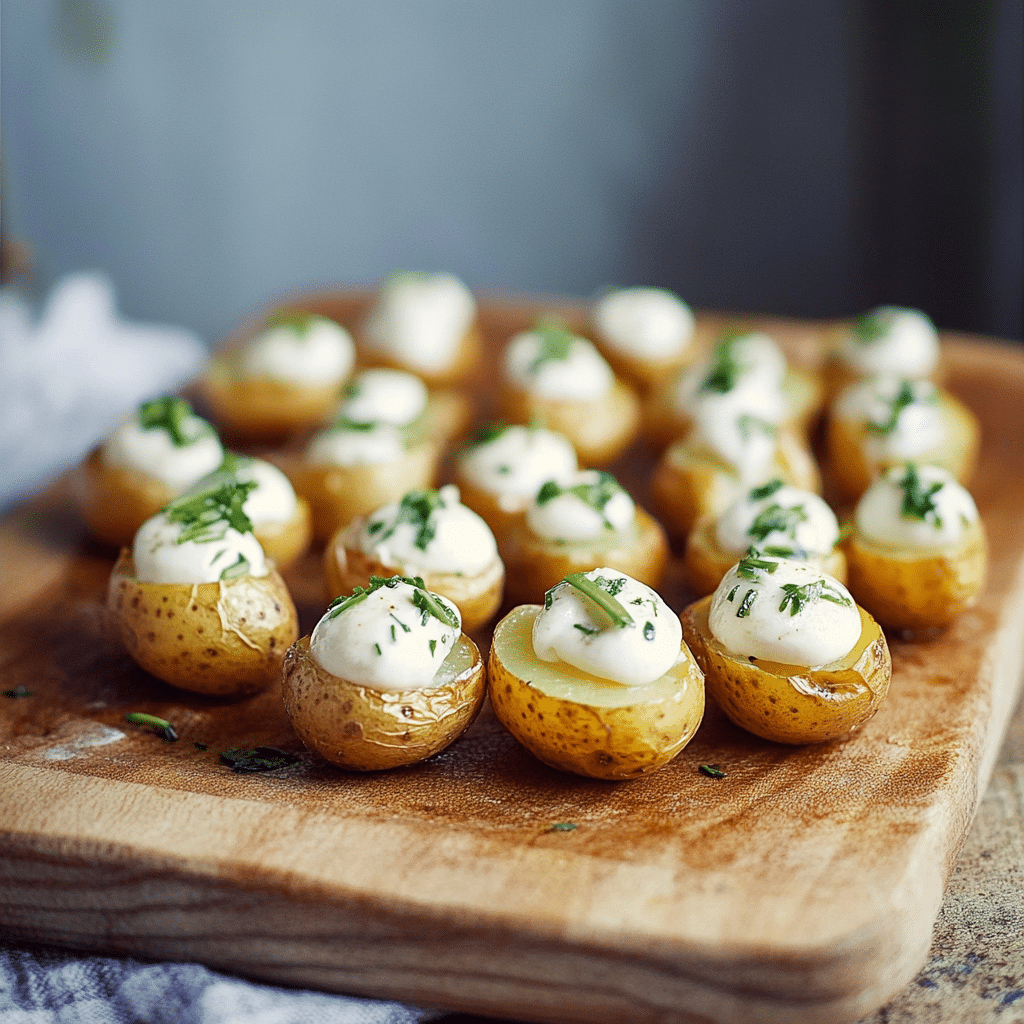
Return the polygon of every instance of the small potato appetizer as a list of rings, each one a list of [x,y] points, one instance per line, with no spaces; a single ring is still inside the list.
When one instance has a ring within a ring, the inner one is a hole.
[[[269,316],[261,331],[236,350],[224,352],[212,358],[201,382],[202,393],[221,431],[235,439],[252,442],[275,442],[303,430],[325,425],[336,402],[340,388],[351,373],[355,356],[355,345],[348,331],[331,319],[293,310],[277,310]]]
[[[820,411],[822,400],[820,380],[811,371],[791,366],[773,339],[762,332],[728,334],[721,339],[707,356],[689,368],[662,381],[650,397],[644,411],[644,432],[659,445],[666,445],[687,435],[698,421],[704,419],[735,419],[744,415],[775,425],[783,424],[798,434],[805,431]]]
[[[338,409],[334,426],[313,436],[301,460],[288,463],[285,467],[298,493],[310,503],[315,538],[325,541],[348,523],[402,497],[409,490],[433,486],[439,458],[438,442],[428,436],[428,392],[421,379],[403,371],[376,369],[357,374]]]
[[[383,282],[375,303],[358,331],[359,352],[363,362],[407,371],[418,375],[432,387],[464,382],[474,371],[480,359],[482,339],[476,323],[476,302],[471,292],[461,280],[449,273],[404,273],[392,274]]]
[[[547,593],[543,604],[515,607],[496,627],[488,665],[490,701],[497,717],[520,743],[540,760],[558,770],[601,779],[630,779],[664,766],[678,754],[694,735],[704,712],[703,676],[683,642],[678,618],[654,590],[616,570],[603,567],[584,574],[572,574]]]
[[[850,386],[839,395],[830,412],[827,435],[827,458],[838,501],[856,501],[879,472],[909,460],[943,467],[961,482],[968,481],[975,465],[979,443],[977,420],[966,406],[928,381],[914,381],[890,376],[872,378]]]
[[[214,430],[207,421],[195,415],[187,402],[175,397],[161,397],[142,403],[134,414],[118,424],[100,447],[93,451],[75,477],[76,499],[91,533],[104,543],[119,548],[130,544],[138,528],[171,501],[219,466],[223,458],[223,448]]]
[[[668,554],[667,538],[660,524],[636,504],[610,473],[598,470],[583,470],[560,483],[550,479],[538,491],[523,520],[511,529],[507,542],[506,593],[511,601],[519,603],[539,601],[544,593],[568,575],[604,565],[630,575],[651,587],[659,585]]]
[[[873,716],[888,692],[892,663],[884,635],[872,617],[857,605],[841,583],[805,563],[765,558],[754,552],[728,572],[715,592],[685,609],[682,617],[684,637],[705,675],[707,691],[735,724],[765,739],[790,745],[816,743],[841,738]]]
[[[835,514],[819,495],[784,484],[780,478],[752,489],[734,502],[719,516],[702,516],[687,537],[685,552],[685,565],[688,581],[698,597],[714,591],[727,571],[753,546],[771,556],[806,561],[844,583],[846,579],[846,561],[842,549],[838,547],[840,532]]]
[[[373,577],[368,586],[333,602],[311,634],[291,646],[285,659],[282,690],[286,712],[304,744],[334,765],[356,771],[388,769],[421,761],[446,748],[471,724],[482,704],[486,689],[485,667],[475,644],[461,630],[458,609],[424,587],[421,579]]]
[[[450,485],[437,490],[415,490],[366,517],[361,517],[339,531],[327,545],[323,556],[326,579],[332,597],[368,585],[371,578],[397,574],[422,578],[427,588],[453,602],[460,611],[463,629],[471,632],[490,620],[501,605],[505,572],[492,532],[482,518],[459,502],[459,489]]]
[[[207,491],[181,497],[140,527],[131,550],[123,549],[108,583],[107,606],[112,621],[133,660],[149,673],[176,687],[202,694],[228,696],[251,694],[267,688],[279,678],[284,653],[298,634],[296,611],[284,581],[267,562],[242,506],[254,483],[229,482]]]
[[[693,361],[695,321],[691,308],[670,290],[650,287],[634,287],[609,290],[594,303],[590,313],[591,327],[596,344],[617,375],[640,389],[645,390],[679,371],[681,367]]]
[[[852,532],[845,543],[849,567],[849,588],[857,600],[885,626],[903,631],[945,626],[974,604],[984,584],[987,562],[985,533],[975,504],[970,494],[944,469],[910,463],[887,471],[868,488],[856,507]]]
[[[859,380],[879,376],[893,376],[912,380],[934,378],[939,368],[940,346],[938,334],[932,321],[920,310],[889,306],[881,306],[858,317],[850,324],[836,331],[825,364],[823,376],[827,398],[830,402],[844,389]]]
[[[504,373],[499,392],[499,407],[502,418],[513,423],[539,422],[569,438],[583,466],[599,466],[610,462],[626,448],[636,435],[640,416],[639,401],[634,391],[616,377],[608,364],[589,340],[574,335],[558,324],[542,322],[531,330],[518,335],[509,342],[503,357]]]
[[[655,468],[652,480],[652,501],[669,534],[677,538],[684,538],[701,516],[718,516],[753,486],[764,484],[777,478],[803,490],[819,492],[821,487],[820,475],[812,454],[803,439],[786,427],[780,427],[746,414],[733,418],[719,414],[713,407],[704,407],[689,435],[672,443],[662,454]]]

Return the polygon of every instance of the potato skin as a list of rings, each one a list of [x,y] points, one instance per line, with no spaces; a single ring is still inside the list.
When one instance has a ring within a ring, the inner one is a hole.
[[[284,653],[298,635],[297,614],[285,583],[275,569],[264,577],[244,576],[229,582],[194,584],[165,584],[138,582],[131,552],[124,548],[113,569],[108,586],[107,607],[113,623],[131,657],[146,671],[174,686],[197,693],[222,696],[251,694],[266,689],[279,678]]]
[[[162,510],[177,494],[159,479],[126,467],[109,465],[102,459],[101,452],[97,447],[75,473],[73,484],[76,501],[91,533],[102,542],[114,548],[130,545],[138,528],[148,519]]]
[[[966,531],[962,544],[929,552],[895,548],[870,541],[856,527],[845,543],[849,569],[849,588],[855,599],[885,626],[899,630],[912,630],[946,626],[975,602],[984,585],[987,568],[987,542],[983,526],[979,519]]]
[[[687,537],[684,558],[684,564],[687,580],[696,595],[702,596],[712,593],[717,587],[728,570],[740,560],[744,552],[727,551],[719,545],[715,531],[717,516],[704,515],[698,520]],[[846,557],[841,547],[837,547],[828,556],[813,556],[807,561],[845,584],[847,576]]]
[[[626,687],[598,680],[589,680],[589,688],[607,691],[624,701],[617,706],[590,704],[547,693],[539,687],[540,675],[557,671],[532,654],[532,625],[542,606],[526,605],[513,609],[496,627],[488,664],[489,692],[494,713],[514,737],[539,760],[558,770],[605,780],[632,779],[662,767],[675,757],[693,737],[704,715],[704,690],[702,673],[684,645],[684,658],[658,681],[645,687]],[[586,679],[569,666],[567,671]]]
[[[486,690],[486,674],[480,652],[464,633],[459,641],[470,667],[439,688],[390,692],[380,691],[327,673],[311,655],[308,636],[301,638],[289,648],[284,661],[282,691],[286,711],[297,734],[306,746],[337,767],[358,771],[383,770],[419,762],[446,748],[468,728],[480,710]]]
[[[616,377],[609,394],[594,400],[561,400],[540,398],[507,383],[503,384],[499,396],[499,415],[504,422],[525,424],[536,422],[567,437],[577,452],[581,468],[603,466],[611,462],[632,442],[638,431],[640,420],[640,404],[635,391]]]
[[[590,541],[557,542],[538,537],[526,525],[525,519],[513,527],[506,541],[506,596],[513,602],[520,603],[540,601],[545,592],[571,573],[588,571],[605,566],[625,573],[655,589],[659,587],[668,555],[668,542],[661,524],[637,505],[634,530],[625,532],[623,539],[614,542]]]
[[[427,590],[447,598],[459,608],[464,632],[472,632],[490,620],[500,608],[504,590],[505,569],[501,559],[497,556],[486,568],[474,577],[451,573],[415,570],[410,574],[422,577]],[[398,567],[386,565],[348,544],[346,540],[362,520],[360,519],[339,531],[324,548],[323,563],[329,598],[352,593],[356,586],[367,586],[371,576],[411,575]]]
[[[253,532],[263,548],[266,556],[274,561],[276,568],[283,570],[289,568],[305,551],[309,546],[312,536],[311,512],[308,503],[301,496],[297,496],[297,507],[292,517],[287,522],[271,522],[255,525]]]
[[[707,691],[735,724],[760,737],[783,744],[798,745],[816,743],[840,738],[862,725],[875,714],[887,694],[891,676],[891,658],[883,632],[869,614],[861,608],[862,633],[851,654],[831,664],[814,670],[764,661],[756,662],[727,652],[709,630],[708,615],[712,599],[710,595],[685,608],[681,616],[684,638],[705,674]]]

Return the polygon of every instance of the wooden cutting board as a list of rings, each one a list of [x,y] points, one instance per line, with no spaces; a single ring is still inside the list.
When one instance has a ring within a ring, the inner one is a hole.
[[[878,1007],[912,978],[925,959],[942,894],[988,778],[1019,689],[1024,651],[1024,355],[1011,347],[964,337],[945,339],[951,388],[979,414],[984,437],[981,465],[972,487],[988,529],[993,567],[981,602],[946,632],[913,642],[891,637],[894,671],[889,701],[862,731],[845,741],[794,749],[766,743],[733,727],[712,705],[695,739],[669,767],[650,777],[615,785],[560,775],[527,756],[486,711],[459,743],[424,765],[385,774],[344,774],[301,750],[274,692],[231,704],[179,693],[137,670],[111,639],[101,603],[112,558],[87,539],[60,483],[0,523],[0,681],[4,690],[23,684],[33,696],[0,699],[0,926],[16,937],[77,948],[201,962],[257,978],[537,1021],[816,1022],[850,1021]],[[218,760],[221,749],[273,745],[302,755],[293,766],[260,775],[236,775]],[[312,555],[287,575],[307,632],[325,607],[318,561]],[[495,347],[549,305],[493,301],[485,306],[484,326]],[[769,325],[799,359],[815,354],[815,325],[773,321]],[[643,502],[651,453],[638,447],[613,467]],[[127,711],[152,712],[175,723],[181,738],[172,744],[123,721]],[[351,323],[365,297],[320,297],[319,307]],[[664,595],[677,610],[689,600],[675,563]],[[697,771],[706,762],[722,766],[728,777],[714,780]]]

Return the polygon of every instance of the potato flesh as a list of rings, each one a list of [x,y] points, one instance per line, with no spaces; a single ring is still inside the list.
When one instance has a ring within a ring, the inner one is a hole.
[[[559,770],[602,779],[629,779],[661,767],[675,757],[694,735],[703,715],[704,695],[702,673],[684,646],[682,659],[659,679],[643,686],[626,686],[594,678],[566,663],[540,661],[532,649],[532,627],[541,606],[525,605],[515,609],[496,626],[489,664],[489,689],[495,714],[515,737],[541,761]]]

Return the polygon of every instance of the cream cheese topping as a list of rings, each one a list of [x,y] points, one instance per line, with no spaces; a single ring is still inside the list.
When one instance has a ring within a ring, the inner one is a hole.
[[[285,313],[278,314],[277,323],[272,316],[270,325],[241,350],[238,361],[239,371],[246,377],[266,377],[299,385],[314,386],[337,385],[350,374],[355,358],[355,345],[348,331],[332,320],[320,316]]]
[[[774,548],[790,552],[785,557],[801,558],[814,555],[828,555],[833,551],[839,537],[839,526],[834,512],[820,496],[777,480],[750,490],[731,504],[715,522],[715,538],[723,550],[741,553],[753,545],[761,549]]]
[[[127,468],[159,480],[176,493],[180,493],[220,465],[223,457],[223,448],[215,432],[208,422],[192,413],[185,404],[176,399],[158,399],[146,404],[115,427],[101,448],[101,458],[107,465]],[[181,415],[175,417],[171,426],[157,425],[146,426],[146,409],[161,403],[176,403],[185,408]]]
[[[344,397],[336,411],[337,418],[356,423],[389,423],[400,426],[408,425],[422,415],[427,406],[428,392],[425,383],[414,374],[392,369],[381,368],[365,370],[356,375],[345,389]]]
[[[495,496],[500,510],[510,513],[524,510],[546,480],[564,481],[578,469],[577,457],[571,442],[561,434],[543,428],[514,425],[494,428],[463,452],[459,460],[459,470],[467,481]]]
[[[411,491],[398,502],[384,506],[365,519],[352,524],[345,542],[383,564],[407,575],[435,572],[476,576],[492,565],[497,557],[497,546],[492,532],[482,518],[461,503],[458,489],[450,485],[437,490]]]
[[[593,400],[607,395],[614,382],[614,373],[590,340],[572,334],[557,325],[541,325],[534,329],[515,336],[509,343],[504,354],[504,368],[506,376],[512,383],[536,397],[557,400]]]
[[[694,330],[694,316],[689,306],[673,293],[663,289],[647,287],[636,287],[610,291],[595,303],[592,313],[592,322],[601,341],[614,351],[647,359],[667,360],[676,358],[688,350],[692,341]]]
[[[709,629],[718,641],[733,655],[756,658],[810,668],[817,668],[839,659],[849,653],[857,643],[862,629],[859,611],[851,595],[839,581],[804,562],[773,559],[756,555],[744,558],[726,574],[713,596],[709,613]]]
[[[216,582],[238,575],[266,576],[268,572],[263,549],[251,532],[240,532],[227,525],[215,538],[204,540],[180,540],[186,524],[171,521],[163,511],[146,521],[136,533],[133,544],[136,577],[140,582],[182,584],[198,584]]]
[[[534,651],[539,659],[550,662],[562,661],[586,673],[626,686],[644,685],[658,679],[672,668],[681,657],[682,628],[680,620],[654,590],[617,570],[598,568],[581,575],[618,603],[628,620],[625,624],[618,624],[599,603],[570,583],[563,581],[547,593],[544,607],[535,619],[532,636]]]
[[[376,305],[364,321],[362,338],[368,348],[396,357],[403,364],[424,372],[439,372],[448,368],[455,359],[460,343],[472,326],[476,315],[476,302],[471,292],[461,280],[449,273],[397,273],[383,283]]]
[[[882,544],[902,548],[931,550],[958,545],[963,540],[965,533],[979,518],[977,507],[970,493],[945,469],[932,466],[909,464],[892,468],[878,477],[859,500],[855,513],[855,521],[858,531],[867,539]]]
[[[358,589],[352,597],[339,599],[331,605],[313,630],[310,641],[310,654],[328,673],[378,690],[394,692],[430,688],[440,667],[461,636],[461,616],[456,606],[447,600],[399,578],[395,577],[374,588]],[[429,609],[439,608],[443,619]]]
[[[356,429],[340,426],[332,427],[313,436],[306,450],[305,457],[310,464],[348,466],[397,462],[404,458],[406,450],[404,438],[401,428],[385,423],[379,423]]]
[[[631,497],[609,473],[597,470],[584,470],[567,477],[563,482],[549,481],[542,486],[528,508],[526,514],[527,523],[531,531],[539,537],[557,541],[576,541],[591,540],[609,536],[632,525],[635,520],[635,505]]]
[[[866,376],[889,374],[910,378],[926,377],[934,371],[939,361],[940,349],[938,334],[932,321],[920,310],[891,306],[881,306],[863,315],[855,321],[849,333],[842,338],[838,351],[839,357],[859,375]]]

